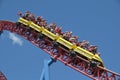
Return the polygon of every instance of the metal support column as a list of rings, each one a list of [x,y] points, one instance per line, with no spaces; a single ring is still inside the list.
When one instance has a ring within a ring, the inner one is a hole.
[[[44,67],[41,75],[40,80],[49,80],[49,67],[54,61],[55,63],[55,60],[51,58],[50,60],[44,60]]]

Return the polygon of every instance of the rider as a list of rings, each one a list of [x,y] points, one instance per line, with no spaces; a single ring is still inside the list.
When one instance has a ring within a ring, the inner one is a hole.
[[[32,13],[28,11],[24,13],[26,14],[22,15],[23,14],[19,12],[18,15],[22,16],[21,17],[30,21],[33,21],[34,23],[35,19],[35,15],[34,14],[30,14]]]
[[[85,40],[83,40],[80,45],[80,47],[87,50],[89,46],[89,41]]]
[[[42,27],[46,27],[47,25],[47,24],[46,20],[42,19],[40,23]]]
[[[62,37],[67,40],[69,41],[69,40],[72,35],[72,31],[66,31],[66,33],[64,33]]]
[[[74,44],[77,44],[78,42],[78,36],[71,36],[69,39],[70,42]]]
[[[55,33],[56,24],[54,23],[49,23],[51,24],[47,25],[47,29],[53,33]]]
[[[98,50],[97,52],[98,48],[99,47],[91,45],[88,49],[88,51],[94,54],[98,53]]]
[[[55,31],[56,35],[62,35],[63,33],[62,32],[62,28],[58,26],[55,28]]]
[[[40,16],[36,18],[35,23],[36,24],[40,26],[41,26],[40,22],[42,21],[42,16]]]

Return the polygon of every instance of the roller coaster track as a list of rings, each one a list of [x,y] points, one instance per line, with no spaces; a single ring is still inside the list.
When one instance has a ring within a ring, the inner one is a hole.
[[[53,59],[58,60],[65,64],[65,65],[70,67],[75,70],[90,78],[94,80],[120,80],[120,74],[116,73],[105,68],[99,66],[95,67],[92,67],[87,64],[90,64],[90,62],[78,56],[76,56],[73,60],[69,55],[69,51],[68,51],[62,47],[60,46],[57,47],[53,45],[53,41],[50,40],[46,37],[41,37],[43,38],[38,37],[40,33],[38,33],[34,30],[30,30],[30,32],[27,32],[27,29],[23,26],[25,25],[16,26],[16,23],[8,21],[1,20],[0,23],[0,31],[6,30],[19,35],[25,39],[29,41],[36,46],[44,51],[50,55]],[[1,78],[0,80],[2,80]]]
[[[7,79],[1,71],[0,72],[0,80],[7,80]]]

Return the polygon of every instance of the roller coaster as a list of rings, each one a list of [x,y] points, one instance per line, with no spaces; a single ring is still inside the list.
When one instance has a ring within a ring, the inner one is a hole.
[[[86,49],[79,46],[69,41],[63,37],[59,34],[57,34],[49,30],[46,26],[48,26],[47,24],[43,25],[40,25],[35,22],[36,21],[31,19],[33,19],[33,15],[32,17],[21,16],[21,14],[20,13],[20,17],[17,22],[13,22],[9,21],[0,20],[0,34],[2,34],[3,30],[7,30],[13,33],[15,33],[19,35],[25,39],[29,41],[33,44],[47,53],[55,60],[58,60],[65,64],[65,65],[70,67],[75,70],[90,78],[94,80],[120,80],[120,74],[116,73],[105,68],[104,64],[99,54],[96,54],[87,50]],[[5,79],[1,79],[0,77],[0,80],[6,80],[6,77]]]
[[[7,80],[7,79],[4,74],[0,71],[0,80]]]

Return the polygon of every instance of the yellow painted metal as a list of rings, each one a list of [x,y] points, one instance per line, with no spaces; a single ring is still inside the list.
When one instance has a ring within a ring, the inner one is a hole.
[[[42,33],[45,29],[44,27],[41,27],[41,28]]]
[[[78,53],[79,53],[84,56],[88,58],[90,61],[94,55],[91,53],[79,47],[78,47],[73,50]]]
[[[41,27],[35,24],[31,21],[28,21],[22,18],[19,18],[18,22],[23,23],[23,24],[32,28],[39,32],[43,31],[42,30]]]
[[[32,22],[30,25],[30,27],[34,29],[39,32],[43,31],[42,30],[42,27],[41,27],[37,25]]]
[[[41,32],[48,37],[53,40],[55,40],[55,37],[56,35],[52,33],[46,29],[43,31]]]
[[[94,55],[94,54],[90,52],[79,47],[78,47],[73,50],[78,53],[79,53],[84,56],[85,56],[90,60],[96,60],[100,62],[101,62],[102,66],[104,66],[103,62],[99,55],[97,54]]]
[[[37,25],[30,21],[28,21],[22,18],[19,18],[18,22],[19,22],[25,25],[30,27],[39,32],[43,32],[41,33],[43,34],[53,40],[54,40],[68,48],[68,49],[73,50],[81,55],[85,56],[86,57],[90,60],[94,59],[101,62],[103,66],[103,62],[101,58],[97,55],[95,55],[90,52],[75,45],[64,39],[60,36],[59,35],[55,35],[55,34],[49,31],[43,27],[41,27]]]
[[[57,35],[53,38],[55,38],[55,42],[56,41],[61,38],[59,35]]]
[[[74,45],[61,37],[56,41],[59,43],[63,45],[69,49],[72,49],[74,47],[71,45]]]
[[[18,22],[19,22],[27,26],[29,21],[26,20],[22,18],[19,18]]]
[[[99,55],[97,54],[96,53],[93,57],[94,60],[99,60],[97,61],[101,62],[102,66],[104,66],[103,62]]]
[[[77,47],[74,43],[72,46],[72,50],[75,50]]]

